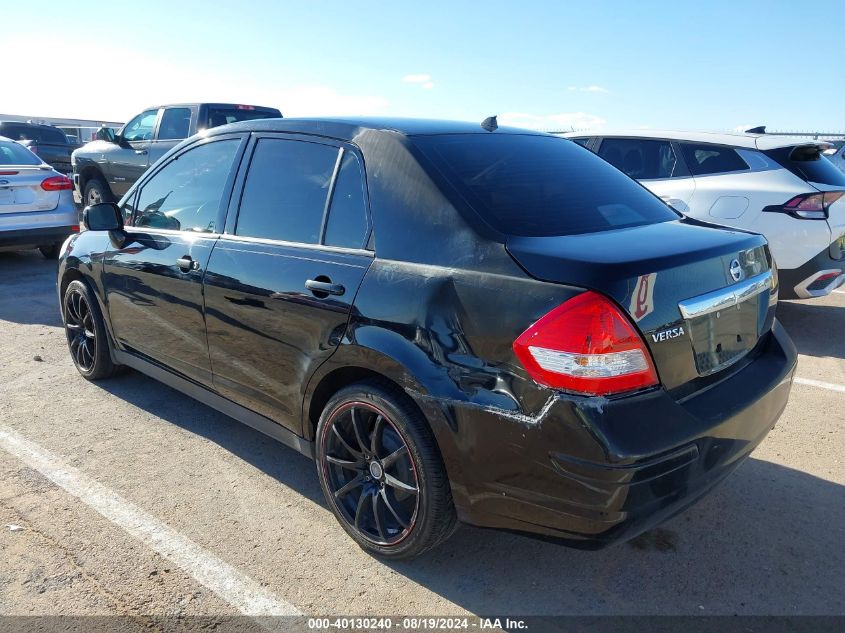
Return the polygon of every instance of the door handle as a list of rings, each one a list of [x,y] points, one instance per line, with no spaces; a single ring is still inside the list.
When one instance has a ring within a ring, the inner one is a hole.
[[[189,255],[183,257],[176,260],[177,266],[184,272],[189,272],[192,270],[197,270],[199,267],[199,263],[191,258]]]
[[[137,155],[146,155],[148,152],[148,150],[146,149],[139,149],[134,152]]]
[[[329,295],[342,296],[345,292],[345,288],[343,285],[331,283],[331,281],[321,275],[322,279],[308,279],[305,283],[305,287],[318,297],[324,297]]]

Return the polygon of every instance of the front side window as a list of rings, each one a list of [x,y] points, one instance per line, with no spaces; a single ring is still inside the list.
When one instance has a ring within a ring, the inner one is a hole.
[[[706,144],[681,143],[681,149],[686,163],[691,173],[695,176],[709,175],[748,170],[749,166],[733,148]]]
[[[162,116],[161,122],[159,126],[158,140],[180,140],[189,137],[191,117],[191,108],[185,108],[177,107],[175,108],[166,108]]]
[[[676,157],[670,142],[663,140],[639,139],[625,139],[609,138],[602,141],[598,154],[602,158],[630,177],[639,180],[671,178],[674,174],[677,162]]]
[[[337,162],[339,148],[331,146],[301,141],[263,138],[258,141],[251,161],[242,196],[236,230],[236,235],[310,244],[319,243],[324,212],[332,176]]]
[[[123,130],[123,139],[127,141],[143,141],[151,139],[157,116],[157,110],[150,110],[140,114],[126,124]]]
[[[228,139],[202,144],[174,158],[141,187],[134,225],[140,227],[211,233],[218,232],[223,228],[218,225],[222,197],[240,144],[240,139]]]
[[[359,249],[363,247],[368,233],[368,225],[361,167],[357,156],[349,151],[344,151],[332,194],[324,242],[325,244],[334,246]]]

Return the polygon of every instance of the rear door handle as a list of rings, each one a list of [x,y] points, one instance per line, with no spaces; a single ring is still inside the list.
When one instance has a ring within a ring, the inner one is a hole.
[[[343,285],[331,283],[330,281],[325,281],[312,279],[308,279],[305,283],[305,287],[317,296],[323,295],[333,295],[340,296],[345,293],[345,288]]]
[[[178,259],[176,261],[177,266],[184,272],[189,272],[192,270],[197,270],[199,267],[199,263],[192,259],[189,255]]]
[[[138,155],[146,155],[148,152],[148,150],[144,149],[137,149],[139,150],[135,150],[135,154]]]

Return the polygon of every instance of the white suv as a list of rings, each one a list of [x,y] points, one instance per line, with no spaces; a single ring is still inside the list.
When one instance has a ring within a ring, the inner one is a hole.
[[[564,135],[589,149],[646,187],[680,212],[697,219],[761,233],[768,239],[773,256],[778,265],[781,298],[807,298],[827,295],[845,281],[845,175],[821,154],[827,146],[822,142],[763,134],[739,134],[637,130],[630,132],[586,132]]]

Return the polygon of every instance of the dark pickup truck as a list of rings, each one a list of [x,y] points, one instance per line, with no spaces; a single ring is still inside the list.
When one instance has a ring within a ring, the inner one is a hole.
[[[71,153],[80,146],[70,142],[62,130],[53,126],[13,121],[1,121],[0,126],[0,136],[19,142],[35,153],[45,162],[62,174],[70,174],[72,170],[71,161]]]
[[[151,107],[134,117],[116,132],[109,128],[103,128],[97,134],[97,139],[73,152],[73,179],[76,192],[84,205],[116,201],[135,183],[146,170],[169,150],[185,139],[202,130],[240,121],[282,117],[278,109],[258,106],[214,103],[191,103]]]

